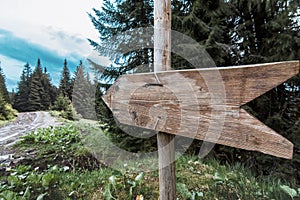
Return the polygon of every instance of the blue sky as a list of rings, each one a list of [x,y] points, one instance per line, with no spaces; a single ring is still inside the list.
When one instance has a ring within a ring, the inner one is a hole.
[[[97,31],[93,26],[86,12],[92,12],[92,8],[101,9],[102,0],[8,0],[1,2],[0,10],[0,56],[1,66],[5,72],[8,89],[16,88],[24,65],[28,62],[32,67],[36,66],[37,59],[40,58],[43,67],[47,67],[53,81],[52,82],[58,84],[65,57],[68,62],[69,69],[73,72],[81,59],[87,65],[86,59],[91,55],[96,56],[86,38],[90,38],[97,41],[99,36]],[[104,58],[100,58],[101,62],[109,62]]]

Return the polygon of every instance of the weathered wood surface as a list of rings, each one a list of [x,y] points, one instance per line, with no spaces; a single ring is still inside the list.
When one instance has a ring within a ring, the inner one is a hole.
[[[155,0],[154,3],[154,72],[166,71],[171,70],[171,1],[169,0]]]
[[[193,138],[248,150],[254,150],[279,157],[288,158],[292,158],[293,150],[293,144],[289,141],[265,125],[239,107],[261,95],[295,75],[299,72],[299,61],[284,62],[263,64],[234,67],[212,68],[174,71],[128,75],[120,77],[103,98],[106,103],[112,110],[115,116],[120,123]],[[219,76],[223,79],[221,84],[219,78],[215,78]]]
[[[154,72],[157,72],[171,70],[171,0],[154,0]],[[164,132],[158,132],[157,137],[158,148],[159,166],[159,182],[160,200],[171,200],[176,199],[176,189],[175,160],[175,155],[174,136]]]

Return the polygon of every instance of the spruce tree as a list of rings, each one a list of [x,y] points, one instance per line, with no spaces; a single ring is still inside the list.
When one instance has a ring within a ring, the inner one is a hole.
[[[299,61],[300,47],[299,0],[270,0],[264,1],[230,0],[215,1],[211,0],[172,0],[172,28],[191,37],[204,47],[218,66],[236,65],[289,60],[295,59]],[[127,38],[127,40],[111,41],[110,38],[125,31],[153,24],[153,1],[134,1],[120,0],[112,1],[106,0],[100,10],[94,9],[94,14],[89,14],[95,27],[100,33],[100,43],[90,40],[91,45],[102,55],[111,56],[105,48],[115,51],[122,48],[138,38]],[[299,118],[300,78],[297,76],[246,105],[247,110],[271,127],[292,141],[299,141]],[[291,162],[283,162],[279,159],[264,156],[258,153],[246,152],[241,150],[218,146],[215,150],[215,156],[226,154],[229,162],[239,161],[247,163],[251,166],[256,166],[256,170],[262,174],[274,169],[271,173],[286,174],[290,177],[295,177],[300,180],[299,168],[300,164],[300,146],[295,142],[295,159]],[[105,83],[111,83],[120,75],[128,72],[144,62],[153,63],[151,52],[146,53],[148,58],[138,51],[127,53],[116,59],[112,66],[104,67],[100,81],[108,81]],[[191,67],[185,60],[172,54],[172,67],[176,69]],[[117,139],[124,139],[120,132],[114,130]],[[104,114],[99,108],[100,116],[109,120],[109,115]],[[108,88],[106,84],[102,89]],[[101,105],[98,101],[97,106]]]
[[[142,30],[137,31],[136,34],[131,35],[130,33],[125,33],[128,31],[143,27],[149,27],[153,25],[153,0],[147,1],[135,1],[131,0],[117,1],[104,0],[102,10],[93,9],[94,13],[89,15],[94,26],[99,31],[101,43],[98,43],[92,40],[89,40],[92,46],[99,51],[100,55],[104,56],[108,56],[115,62],[110,66],[106,66],[101,74],[101,78],[106,80],[108,82],[115,80],[118,76],[126,73],[129,71],[135,71],[137,66],[152,64],[153,62],[153,50],[149,48],[143,48],[142,44],[139,49],[127,51],[131,44],[134,44],[142,39],[143,32]],[[152,71],[151,66],[145,70],[148,71]],[[115,38],[113,37],[122,35],[123,33],[123,37]],[[123,51],[125,53],[119,53]]]
[[[41,82],[44,89],[44,95],[42,97],[43,110],[48,110],[50,107],[54,102],[56,98],[56,91],[55,87],[51,84],[51,80],[50,76],[47,71],[47,69],[45,66],[42,76]]]
[[[0,120],[6,120],[5,111],[4,113],[6,103],[0,90]]]
[[[83,118],[96,120],[95,101],[95,88],[88,78],[88,76],[85,71],[84,68],[82,61],[81,60],[79,65],[76,69],[75,76],[73,80],[73,88],[72,101],[75,109],[77,113],[81,115]]]
[[[41,65],[40,59],[38,59],[36,68],[35,69],[32,76],[32,80],[30,86],[29,101],[28,99],[29,105],[28,111],[36,111],[43,110],[43,98],[45,94],[45,92],[42,83],[42,79],[43,73]]]
[[[269,62],[293,60],[298,60],[300,53],[300,38],[299,40],[300,24],[297,20],[299,5],[299,1],[293,0],[248,1],[244,0],[231,0],[227,2],[232,11],[232,15],[227,17],[234,25],[231,30],[232,38],[231,42],[237,51],[232,51],[232,56],[236,57],[236,64],[262,63]],[[300,114],[297,108],[300,90],[300,78],[299,75],[282,84],[256,99],[246,105],[246,108],[254,115],[270,127],[287,138],[294,142],[295,146],[294,154],[294,158],[292,162],[288,161],[284,162],[280,159],[263,155],[255,152],[247,152],[235,149],[228,152],[221,148],[222,154],[227,154],[231,161],[248,162],[251,166],[255,162],[256,169],[261,173],[269,173],[276,174],[284,178],[290,179],[295,178],[299,185],[300,174],[297,170],[300,166],[300,147],[297,143],[300,139],[298,126]]]
[[[299,23],[297,20],[299,5],[299,1],[295,0],[280,0],[258,1],[236,0],[231,0],[227,2],[232,8],[233,14],[231,18],[235,25],[231,31],[234,36],[233,45],[237,46],[239,50],[238,54],[234,56],[240,57],[239,62],[244,64],[249,63],[256,63],[289,60],[299,58],[300,51],[299,48]]]
[[[235,60],[231,56],[233,49],[231,45],[231,40],[230,29],[234,25],[227,19],[232,13],[225,1],[201,0],[175,0],[171,2],[173,7],[172,12],[172,30],[175,30],[190,37],[205,49],[211,57],[217,66],[227,66],[232,64]],[[184,59],[172,54],[172,68],[179,69],[195,67],[204,67],[202,66],[193,66]],[[197,52],[198,45],[197,47],[192,44],[187,45],[183,44],[185,51],[188,51],[188,54],[195,57],[200,56],[193,53]]]
[[[1,60],[0,63],[0,91],[2,94],[4,100],[8,103],[10,103],[10,100],[9,93],[6,86],[5,79],[5,75],[1,66]]]
[[[31,111],[48,110],[51,105],[54,101],[55,99],[55,94],[51,94],[52,90],[53,90],[52,85],[51,85],[49,76],[47,73],[46,67],[43,73],[40,59],[38,59],[36,68],[35,69],[32,75],[32,81],[31,79],[29,98],[28,103],[29,101],[29,106],[28,110]],[[54,95],[52,98],[51,99],[51,95]]]
[[[70,72],[67,65],[67,61],[65,58],[63,69],[59,86],[58,93],[63,95],[64,96],[68,97],[71,101],[72,99],[72,91]]]
[[[22,74],[20,78],[20,82],[18,84],[18,89],[16,95],[15,93],[15,98],[13,103],[13,107],[19,111],[22,112],[28,111],[29,105],[29,95],[31,90],[30,88],[32,77],[32,71],[30,66],[29,63],[26,63],[22,72]]]

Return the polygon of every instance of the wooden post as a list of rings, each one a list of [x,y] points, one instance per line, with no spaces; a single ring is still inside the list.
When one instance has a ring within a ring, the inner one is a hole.
[[[171,70],[171,0],[154,0],[154,73],[158,72],[163,71]],[[174,135],[166,134],[168,133],[159,132],[157,135],[158,148],[159,164],[159,182],[160,200],[172,200],[176,199],[176,194],[175,161]]]

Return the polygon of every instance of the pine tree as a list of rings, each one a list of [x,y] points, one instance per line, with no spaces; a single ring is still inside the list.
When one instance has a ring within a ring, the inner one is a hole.
[[[300,40],[299,36],[300,28],[299,20],[297,23],[297,18],[299,6],[299,1],[293,0],[248,1],[244,0],[229,0],[228,3],[233,13],[229,18],[234,24],[231,30],[232,38],[232,45],[237,50],[232,52],[232,56],[236,57],[236,64],[263,63],[268,62],[292,60],[298,60],[300,53]],[[298,111],[298,102],[300,91],[300,75],[282,84],[256,99],[246,105],[246,108],[254,115],[270,127],[295,143],[294,158],[292,162],[287,161],[283,162],[279,159],[262,155],[258,153],[241,151],[236,149],[229,151],[221,149],[223,155],[227,154],[233,161],[246,162],[251,164],[255,163],[256,169],[261,173],[270,173],[279,175],[283,178],[290,179],[294,178],[299,185],[300,175],[297,169],[300,167],[300,147],[297,142],[300,141],[299,130],[299,120],[300,114]]]
[[[234,26],[228,19],[232,12],[224,1],[202,0],[175,0],[171,2],[173,7],[172,14],[172,30],[175,30],[190,37],[198,43],[197,46],[190,44],[184,46],[184,51],[188,51],[188,55],[191,57],[197,57],[194,52],[197,52],[198,45],[201,45],[203,49],[207,51],[217,66],[226,66],[230,65],[234,62],[234,58],[230,56],[234,50],[231,45],[231,40],[230,29]],[[177,69],[200,67],[202,67],[200,62],[198,66],[193,66],[184,59],[172,54],[172,68]],[[201,61],[206,65],[205,60]]]
[[[94,9],[94,15],[90,14],[90,17],[95,27],[101,35],[99,44],[94,41],[90,40],[91,45],[103,56],[109,56],[114,63],[109,66],[100,66],[94,63],[94,69],[100,78],[99,83],[97,86],[96,107],[97,115],[102,123],[106,124],[110,132],[111,139],[123,148],[134,151],[144,150],[146,149],[150,150],[152,146],[156,147],[155,143],[157,140],[146,140],[130,136],[122,131],[120,129],[115,122],[112,114],[99,98],[101,90],[106,90],[111,83],[119,76],[128,72],[133,73],[146,72],[153,71],[153,49],[146,45],[152,37],[153,31],[149,31],[149,29],[143,29],[143,27],[153,27],[153,0],[147,1],[135,1],[131,0],[117,1],[113,1],[105,0],[101,9],[101,11]]]
[[[29,95],[31,90],[30,88],[32,77],[32,71],[30,65],[27,63],[26,63],[22,72],[22,74],[20,78],[20,82],[18,84],[18,90],[15,96],[15,98],[13,103],[13,107],[19,111],[22,112],[28,111],[29,105]]]
[[[42,76],[41,82],[44,89],[44,95],[42,97],[43,110],[48,110],[50,107],[54,102],[56,98],[56,88],[52,85],[50,80],[51,80],[50,76],[47,71],[46,67],[45,66]]]
[[[29,105],[28,111],[37,111],[42,110],[44,109],[43,102],[43,98],[45,98],[45,93],[44,88],[42,84],[42,79],[43,73],[41,65],[40,59],[38,59],[36,68],[35,69],[32,76],[32,80],[30,86],[29,101],[28,99]]]
[[[1,60],[0,62],[0,91],[2,94],[4,100],[8,103],[10,103],[10,99],[8,91],[6,86],[5,79],[5,75],[2,68],[1,67]]]
[[[5,101],[1,92],[0,90],[0,120],[6,120],[6,115],[5,108],[7,103]]]
[[[264,1],[230,0],[217,1],[209,0],[172,0],[172,28],[191,37],[203,46],[218,66],[236,65],[289,60],[295,59],[299,61],[300,47],[299,0],[270,0]],[[94,15],[90,14],[92,22],[101,35],[99,44],[90,40],[91,45],[102,55],[109,56],[110,51],[105,51],[104,47],[114,51],[124,48],[137,38],[127,38],[128,40],[111,41],[110,38],[127,30],[152,25],[153,17],[153,1],[134,1],[120,0],[112,1],[106,0],[101,10],[94,9]],[[296,141],[300,141],[299,132],[299,123],[300,75],[277,87],[266,94],[246,105],[247,109],[253,114],[268,125],[292,141]],[[230,158],[230,162],[237,161],[248,163],[256,168],[261,174],[274,170],[269,173],[285,174],[290,177],[296,177],[299,185],[300,175],[299,169],[300,163],[300,145],[295,142],[295,159],[291,162],[283,162],[279,159],[266,157],[258,153],[249,152],[217,146],[215,157],[221,152]],[[116,59],[113,66],[103,68],[101,80],[110,83],[121,74],[126,73],[145,61],[149,63],[153,62],[151,51],[145,54],[149,57],[143,57],[141,53],[137,51],[121,55],[120,60]],[[176,69],[191,67],[185,60],[172,54],[172,67]],[[121,140],[126,143],[126,139],[120,130],[114,130],[116,140]],[[112,115],[107,115],[99,109],[100,117],[108,119]],[[193,46],[187,48],[192,52]],[[111,125],[111,130],[117,127]],[[106,84],[102,89],[108,88]],[[102,105],[98,102],[98,106]]]
[[[150,66],[143,69],[143,70],[150,71],[152,70],[151,65],[153,62],[153,50],[148,48],[143,48],[143,45],[140,45],[139,49],[128,51],[128,49],[138,41],[142,40],[142,35],[145,34],[141,29],[134,34],[126,33],[124,32],[143,27],[150,27],[153,23],[153,0],[149,1],[138,1],[128,0],[112,2],[108,0],[104,0],[102,10],[93,9],[94,13],[89,15],[95,27],[99,32],[101,36],[101,43],[100,44],[92,40],[89,40],[92,46],[99,51],[100,55],[105,56],[109,56],[114,62],[114,64],[110,66],[104,67],[101,78],[106,80],[108,82],[115,80],[118,76],[126,73],[129,71],[136,71],[137,66],[146,65],[150,64]],[[122,32],[123,37],[114,38],[117,34],[119,37]],[[119,53],[123,51],[125,53]]]
[[[75,109],[77,113],[81,115],[83,118],[96,120],[95,101],[95,88],[92,84],[88,78],[88,75],[85,73],[82,61],[80,61],[80,63],[76,70],[74,79],[73,80],[73,88],[72,101]]]
[[[59,94],[63,94],[63,96],[65,96],[72,100],[72,91],[71,81],[70,72],[67,66],[67,61],[65,58],[64,63],[64,65],[60,82],[58,92]]]
[[[289,60],[299,58],[300,51],[298,47],[300,42],[299,35],[299,24],[296,20],[298,13],[299,5],[299,1],[295,0],[280,0],[258,1],[236,0],[232,0],[228,2],[232,7],[233,14],[231,18],[235,25],[232,31],[234,35],[234,41],[233,45],[237,46],[239,50],[238,54],[236,56],[240,58],[240,63],[256,63]]]
[[[28,100],[29,104],[28,110],[30,111],[47,110],[48,110],[50,106],[54,103],[56,96],[56,92],[50,81],[50,78],[47,72],[46,68],[44,68],[44,72],[43,72],[41,64],[40,59],[38,59],[36,68],[35,69],[32,75],[32,81],[31,79],[29,98]]]

